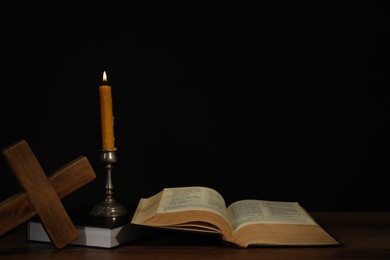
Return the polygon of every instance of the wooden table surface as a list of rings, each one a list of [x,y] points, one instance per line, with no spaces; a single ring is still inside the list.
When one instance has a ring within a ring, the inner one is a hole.
[[[187,260],[194,259],[322,259],[385,259],[390,260],[390,212],[311,212],[312,216],[329,232],[337,239],[343,243],[343,247],[319,248],[256,248],[240,249],[228,247],[219,241],[218,237],[206,234],[190,234],[183,232],[162,231],[113,249],[104,249],[70,245],[62,249],[57,249],[50,243],[26,242],[25,223],[0,238],[0,259],[67,259],[94,259],[98,260],[113,259],[183,259]]]

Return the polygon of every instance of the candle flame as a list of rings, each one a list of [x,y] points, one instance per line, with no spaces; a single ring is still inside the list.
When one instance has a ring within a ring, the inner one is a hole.
[[[103,82],[105,82],[106,84],[107,80],[107,76],[105,70],[103,73]]]

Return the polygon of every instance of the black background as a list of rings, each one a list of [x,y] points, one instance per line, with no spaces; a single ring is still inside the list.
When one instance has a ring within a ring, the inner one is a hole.
[[[390,172],[389,108],[390,8],[381,2],[348,2],[254,3],[167,3],[144,1],[90,1],[63,1],[50,3],[32,2],[26,3],[1,4],[1,66],[0,109],[1,131],[0,146],[4,148],[22,138],[28,142],[45,172],[49,173],[81,155],[87,156],[96,171],[97,179],[63,199],[65,207],[71,207],[96,204],[103,199],[105,178],[102,165],[98,160],[101,146],[98,87],[101,83],[103,70],[107,70],[108,82],[112,87],[115,122],[115,134],[118,159],[113,171],[115,198],[132,209],[141,197],[151,196],[165,187],[198,185],[216,188],[225,198],[227,203],[246,198],[298,201],[308,210],[361,211],[369,210],[388,211],[390,207],[387,176]],[[0,199],[3,200],[21,189],[3,159],[0,163]]]

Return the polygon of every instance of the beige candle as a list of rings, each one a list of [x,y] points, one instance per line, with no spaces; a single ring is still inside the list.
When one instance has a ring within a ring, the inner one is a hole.
[[[115,150],[114,141],[114,119],[113,114],[112,101],[111,86],[107,85],[107,76],[105,70],[103,73],[103,85],[99,86],[100,102],[101,121],[102,141],[102,149],[110,151],[111,150]]]

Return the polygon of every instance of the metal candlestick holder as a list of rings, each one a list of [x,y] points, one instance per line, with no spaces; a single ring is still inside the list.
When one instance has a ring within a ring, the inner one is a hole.
[[[118,217],[128,216],[129,212],[123,205],[115,201],[113,197],[113,191],[112,172],[113,164],[117,162],[116,150],[103,150],[100,155],[100,161],[104,163],[106,172],[106,182],[105,186],[106,192],[105,191],[106,196],[104,200],[100,203],[93,207],[89,214],[93,217],[101,217],[114,219]]]

